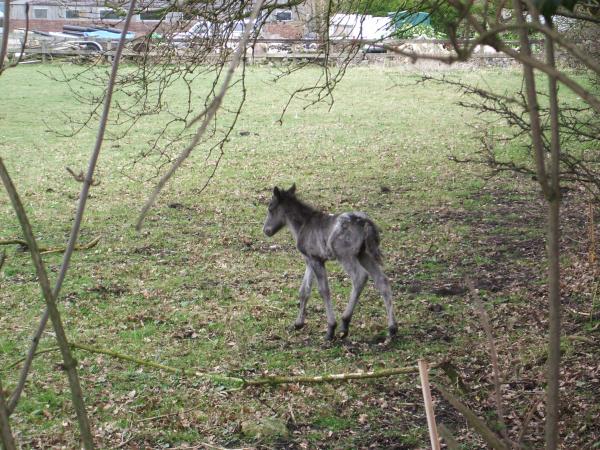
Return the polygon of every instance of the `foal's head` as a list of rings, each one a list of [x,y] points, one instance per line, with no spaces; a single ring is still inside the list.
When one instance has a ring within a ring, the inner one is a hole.
[[[294,183],[288,191],[274,187],[273,191],[273,195],[268,207],[268,213],[263,228],[263,232],[270,237],[274,235],[286,225],[286,221],[284,205],[288,200],[295,199],[296,187]]]

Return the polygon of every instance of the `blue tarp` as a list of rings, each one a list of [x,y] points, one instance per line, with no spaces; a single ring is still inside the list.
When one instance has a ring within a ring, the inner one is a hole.
[[[97,30],[99,31],[87,32],[82,33],[84,37],[88,38],[105,39],[109,39],[113,40],[118,39],[120,35],[116,33],[102,30]],[[126,36],[127,39],[132,39],[135,37],[135,33],[129,31]]]
[[[395,29],[399,29],[406,25],[412,26],[423,25],[431,25],[431,21],[429,13],[423,12],[419,12],[413,13],[406,11],[401,11],[399,12],[393,12],[388,14],[388,17],[390,17]]]

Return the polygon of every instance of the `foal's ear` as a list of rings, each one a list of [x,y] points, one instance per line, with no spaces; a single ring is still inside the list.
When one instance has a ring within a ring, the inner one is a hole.
[[[296,191],[296,184],[294,183],[288,191],[289,194],[294,195]]]
[[[278,198],[278,200],[281,196],[281,192],[277,186],[275,186],[273,190],[273,193],[274,197]]]

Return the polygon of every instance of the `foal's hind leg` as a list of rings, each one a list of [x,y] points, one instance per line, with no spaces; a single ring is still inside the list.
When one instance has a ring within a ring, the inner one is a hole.
[[[366,269],[373,279],[376,287],[379,291],[384,300],[387,316],[388,328],[390,336],[395,336],[397,332],[398,328],[393,311],[391,287],[387,278],[376,261],[368,253],[364,253],[358,257],[362,266]]]
[[[297,329],[301,329],[305,324],[306,312],[306,308],[307,302],[311,292],[314,279],[314,275],[312,269],[307,265],[299,292],[299,312],[296,320],[293,326]]]
[[[340,262],[351,279],[352,283],[352,291],[350,295],[349,301],[342,316],[341,335],[342,339],[347,336],[352,316],[360,295],[368,279],[368,274],[355,257],[351,257],[345,260],[340,260]]]

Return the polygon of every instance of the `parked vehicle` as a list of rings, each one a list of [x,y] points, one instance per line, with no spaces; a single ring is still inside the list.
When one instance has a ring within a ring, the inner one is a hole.
[[[175,33],[172,38],[174,45],[178,47],[188,47],[192,41],[199,39],[207,39],[211,37],[214,33],[214,26],[211,22],[202,20],[203,21],[198,21],[190,27],[187,31]]]
[[[213,23],[202,20],[198,21],[191,26],[190,29],[184,32],[175,33],[172,40],[175,46],[180,47],[188,47],[196,40],[209,39],[221,36],[227,36],[228,41],[226,45],[231,48],[235,45],[235,41],[241,38],[248,23],[248,19],[231,22],[227,22]],[[255,33],[258,28],[256,23],[254,27]]]

